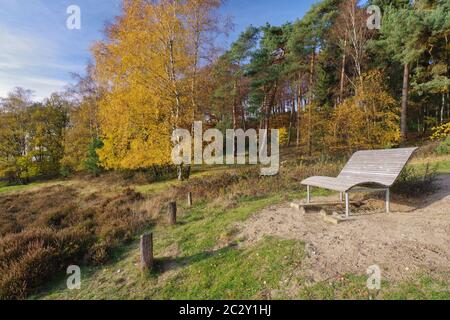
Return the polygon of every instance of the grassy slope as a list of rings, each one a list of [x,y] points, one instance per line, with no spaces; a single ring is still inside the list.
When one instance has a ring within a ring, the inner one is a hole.
[[[94,270],[88,270],[81,291],[65,291],[63,281],[43,298],[82,299],[132,298],[136,299],[219,298],[261,298],[265,288],[273,288],[278,285],[286,271],[301,262],[303,247],[301,243],[272,239],[268,239],[254,248],[240,249],[233,247],[214,248],[217,244],[231,237],[235,231],[233,227],[235,223],[244,221],[255,212],[274,202],[279,202],[280,198],[275,196],[267,199],[246,199],[236,208],[229,210],[210,208],[204,204],[197,205],[194,209],[184,213],[176,227],[158,227],[153,231],[155,235],[155,257],[162,257],[156,260],[157,269],[151,276],[142,276],[135,264],[138,260],[137,242],[125,248],[118,256],[116,261],[107,267]],[[178,253],[176,258],[170,254]]]
[[[30,190],[36,188],[36,189],[54,184],[54,182],[36,182],[38,183],[33,183],[26,185],[15,185],[9,186],[5,184],[0,183],[0,194],[12,193],[14,192],[25,191]]]
[[[150,275],[142,275],[139,271],[137,265],[139,258],[137,238],[133,243],[118,250],[113,261],[107,266],[83,269],[82,289],[78,291],[68,291],[65,287],[65,276],[53,282],[38,295],[32,298],[46,299],[228,299],[288,298],[301,299],[367,299],[366,275],[348,275],[337,281],[316,284],[312,287],[306,286],[300,274],[304,253],[303,244],[299,242],[268,238],[253,247],[243,248],[236,246],[223,247],[222,244],[235,237],[235,224],[244,221],[256,212],[272,204],[285,201],[285,196],[273,195],[265,198],[242,198],[236,205],[225,209],[201,203],[189,210],[182,208],[179,223],[176,227],[159,226],[152,230],[155,236],[156,271]],[[417,275],[416,280],[408,283],[383,283],[383,289],[378,298],[385,299],[449,299],[448,284],[422,275]],[[145,186],[137,189],[142,192],[162,192],[175,181]],[[440,173],[450,173],[448,158],[437,161]],[[413,167],[425,168],[423,161],[414,161]],[[301,194],[292,194],[290,198],[298,198]]]
[[[416,168],[420,172],[425,172],[427,167],[429,167],[429,169],[436,170],[436,173],[441,174],[449,174],[450,172],[450,156],[437,156],[433,157],[430,157],[422,159],[414,159],[411,163],[410,165]]]

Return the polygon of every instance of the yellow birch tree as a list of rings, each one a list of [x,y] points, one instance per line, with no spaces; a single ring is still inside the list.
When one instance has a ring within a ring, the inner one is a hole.
[[[135,1],[124,1],[124,12],[107,31],[107,39],[96,44],[93,49],[96,65],[96,75],[97,79],[106,92],[99,105],[99,120],[104,146],[99,152],[101,163],[108,169],[135,169],[171,163],[171,135],[174,129],[191,127],[198,107],[197,98],[199,94],[198,80],[202,50],[208,38],[206,34],[214,31],[215,21],[213,11],[220,6],[220,1],[212,0],[170,0],[152,1],[139,0]]]

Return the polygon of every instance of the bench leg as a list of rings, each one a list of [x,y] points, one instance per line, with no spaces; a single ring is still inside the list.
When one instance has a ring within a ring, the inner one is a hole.
[[[311,202],[311,187],[309,186],[307,186],[307,204],[310,204]]]
[[[346,212],[346,218],[348,219],[350,215],[350,208],[349,193],[346,192],[345,194],[345,198]]]
[[[386,192],[386,213],[390,213],[390,189],[387,189]]]

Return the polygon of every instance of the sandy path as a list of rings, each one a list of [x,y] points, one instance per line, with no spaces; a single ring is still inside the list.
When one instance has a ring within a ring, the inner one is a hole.
[[[437,181],[441,190],[428,198],[426,203],[420,209],[400,210],[408,212],[385,214],[380,210],[376,213],[359,215],[349,221],[335,226],[327,223],[316,213],[301,214],[287,204],[270,207],[256,214],[252,218],[241,225],[239,237],[245,237],[244,245],[251,245],[268,235],[289,239],[296,239],[305,242],[307,250],[307,258],[302,268],[305,272],[304,276],[311,282],[330,280],[345,274],[365,274],[368,267],[374,265],[380,266],[386,280],[406,280],[418,272],[424,272],[437,275],[450,274],[450,175],[444,175]],[[393,204],[393,210],[402,207]]]

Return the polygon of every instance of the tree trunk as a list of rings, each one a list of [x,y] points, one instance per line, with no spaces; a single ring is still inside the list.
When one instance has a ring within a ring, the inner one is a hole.
[[[450,105],[449,103],[450,99],[450,95],[448,92],[446,95],[446,102],[447,116],[447,120],[449,120],[450,118]]]
[[[404,147],[407,141],[407,117],[408,107],[409,85],[409,64],[405,64],[404,67],[403,87],[402,94],[402,99],[401,120],[401,143]]]
[[[183,181],[184,179],[183,169],[183,165],[178,165],[177,168],[177,177],[178,181]]]
[[[238,114],[237,105],[237,99],[235,94],[233,101],[232,117],[233,125],[233,129],[235,133],[237,129],[237,112]],[[237,140],[236,136],[233,140],[233,143],[234,157],[237,157]],[[235,82],[235,86],[234,89],[236,93],[237,84]]]
[[[338,100],[338,104],[342,102],[343,100],[344,91],[345,83],[345,74],[346,56],[346,50],[347,40],[345,40],[344,43],[344,49],[343,53],[341,70],[340,83],[340,88]]]
[[[172,110],[172,115],[175,120],[172,129],[174,130],[178,129],[181,109],[181,97],[176,81],[175,63],[173,39],[170,39],[169,44],[169,54],[170,58],[169,71],[170,80],[174,91],[176,104],[175,106],[175,110]],[[183,167],[183,164],[180,164],[177,169],[178,180],[182,182],[185,178]],[[186,179],[189,179],[190,173],[190,169],[188,174]]]
[[[299,80],[298,92],[297,101],[297,137],[296,144],[298,149],[300,147],[301,129],[301,119],[302,103],[303,95],[302,90],[302,86],[301,81],[302,77],[300,77]]]
[[[237,112],[238,114],[237,105],[237,101],[238,97],[237,96],[236,91],[238,87],[238,84],[236,80],[234,83],[234,91],[233,106],[232,114],[233,120],[233,129],[236,130],[237,128]]]
[[[292,99],[291,104],[291,111],[289,119],[289,123],[288,140],[288,147],[292,146],[291,145],[292,139],[292,131],[295,113],[295,95]]]
[[[447,120],[450,120],[450,108],[449,103],[450,97],[449,86],[447,86],[446,89],[445,100],[446,116]],[[445,50],[445,62],[447,66],[447,73],[446,71],[447,78],[450,78],[449,57],[449,50]],[[447,49],[449,43],[447,34],[445,34],[445,45]]]
[[[313,91],[314,82],[315,64],[315,49],[314,47],[311,58],[310,73],[309,87],[308,116],[308,155],[311,156],[312,154],[312,113]]]
[[[241,104],[241,114],[243,130],[246,131],[246,125],[245,112],[245,108],[243,104]]]
[[[266,96],[264,108],[264,124],[263,129],[269,130],[270,126],[270,121],[271,111],[275,101],[277,89],[277,84],[276,84],[271,88],[269,89],[267,94]]]

